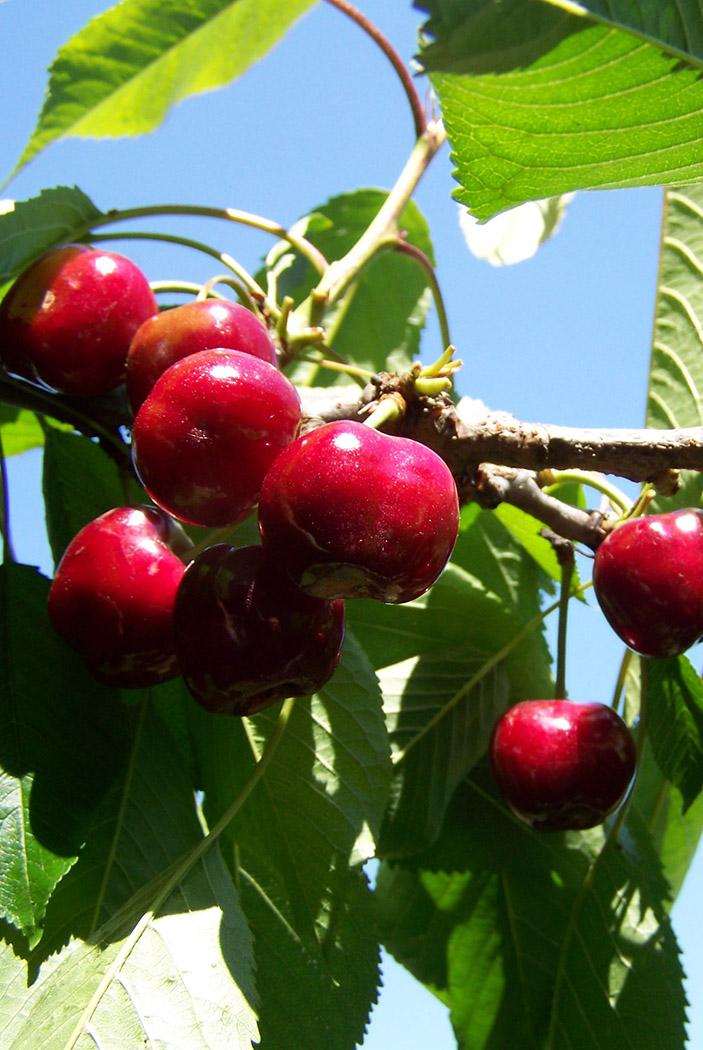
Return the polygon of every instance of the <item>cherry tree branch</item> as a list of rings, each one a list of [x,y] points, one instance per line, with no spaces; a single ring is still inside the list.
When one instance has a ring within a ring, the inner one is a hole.
[[[623,477],[638,482],[659,481],[678,469],[703,470],[703,426],[676,430],[572,428],[520,421],[505,412],[489,412],[481,402],[463,399],[457,407],[446,394],[423,396],[414,389],[415,376],[383,373],[374,377],[363,390],[350,386],[301,389],[305,432],[331,421],[345,419],[364,420],[381,399],[392,394],[405,405],[405,413],[382,429],[420,441],[433,449],[446,461],[455,478],[461,503],[473,501],[488,509],[506,502],[527,511],[558,535],[595,549],[605,536],[602,512],[574,508],[544,491],[542,486],[551,483],[550,470],[575,469]],[[132,425],[126,400],[119,391],[102,398],[74,399],[63,397],[20,379],[0,377],[0,402],[29,410],[67,422],[85,434],[96,437],[115,460],[124,468],[130,465],[129,446],[122,435]]]
[[[573,428],[522,422],[505,412],[490,412],[479,402],[462,402],[458,409],[446,394],[428,399],[414,394],[410,377],[382,374],[360,393],[342,387],[303,391],[303,402],[307,430],[336,419],[365,419],[366,407],[385,395],[399,392],[407,404],[405,415],[391,427],[393,432],[425,443],[445,459],[455,477],[461,502],[476,501],[483,507],[494,508],[504,501],[527,511],[559,535],[595,549],[603,539],[602,514],[572,507],[542,491],[543,471],[569,468],[616,475],[638,482],[653,481],[677,469],[703,470],[703,427],[674,430]]]

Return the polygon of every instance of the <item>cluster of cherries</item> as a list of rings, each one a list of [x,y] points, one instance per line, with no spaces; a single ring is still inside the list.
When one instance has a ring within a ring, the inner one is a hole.
[[[409,602],[432,587],[451,554],[458,530],[458,497],[453,477],[441,457],[416,441],[387,435],[354,421],[330,422],[301,436],[301,404],[296,389],[278,368],[275,348],[264,322],[244,306],[222,299],[202,299],[161,312],[143,272],[124,256],[79,245],[50,250],[19,277],[0,306],[0,357],[7,372],[75,398],[105,394],[123,383],[133,413],[132,446],[134,469],[154,505],[114,508],[85,526],[70,543],[58,566],[49,594],[49,614],[56,631],[79,653],[97,680],[120,687],[144,687],[182,675],[195,700],[209,712],[248,715],[290,696],[307,695],[321,689],[336,669],[344,634],[344,600],[365,597],[388,603]],[[637,754],[628,728],[611,706],[558,700],[526,700],[508,709],[494,727],[489,754],[494,776],[512,811],[531,827],[544,830],[583,829],[602,822],[624,800],[634,775]],[[681,653],[703,636],[703,511],[690,510],[630,519],[613,530],[596,552],[593,582],[598,600],[611,626],[632,649],[646,656],[665,657]],[[194,547],[181,524],[225,530],[257,512],[261,544],[239,547],[221,541]]]
[[[344,599],[364,597],[390,603],[408,602],[433,585],[451,554],[458,530],[458,498],[454,478],[441,457],[419,442],[384,434],[355,421],[331,422],[301,436],[301,404],[296,388],[278,368],[274,345],[263,321],[244,306],[221,299],[203,299],[160,312],[145,275],[125,256],[71,244],[47,253],[19,277],[0,306],[0,353],[7,371],[72,397],[103,395],[124,382],[133,415],[132,450],[134,469],[155,506],[113,508],[81,529],[64,552],[49,592],[49,616],[56,630],[81,656],[96,679],[118,687],[147,687],[181,674],[196,701],[210,712],[248,715],[287,697],[315,693],[329,680],[338,663],[344,631]],[[223,542],[193,546],[182,525],[219,529],[233,527],[258,510],[261,545],[239,547]]]

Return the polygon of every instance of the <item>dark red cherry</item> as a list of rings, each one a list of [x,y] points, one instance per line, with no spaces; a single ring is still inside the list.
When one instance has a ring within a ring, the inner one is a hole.
[[[124,380],[129,343],[140,325],[159,310],[145,275],[133,262],[119,254],[75,244],[51,250],[37,260],[17,279],[0,306],[0,354],[7,370],[28,378],[37,378],[50,387],[71,396],[88,396],[108,393]]]
[[[612,628],[629,647],[644,656],[667,657],[680,654],[703,637],[703,510],[688,509],[630,519],[615,528],[597,548],[593,572],[594,591],[603,612]]]
[[[251,512],[256,503],[265,474],[278,455],[297,435],[301,414],[300,399],[294,386],[275,366],[252,355],[230,350],[213,349],[190,355],[174,363],[161,376],[137,413],[132,433],[134,465],[151,498],[166,511],[185,523],[213,527],[234,524]]]
[[[155,507],[137,506],[110,510],[88,524],[74,537],[60,560],[49,592],[48,611],[53,627],[81,656],[93,675],[102,682],[119,687],[144,687],[172,678],[178,673],[173,640],[173,604],[186,566],[178,555],[192,546],[182,529]]]
[[[636,762],[635,746],[628,728],[612,707],[597,703],[582,703],[564,700],[531,700],[517,703],[501,716],[493,731],[489,752],[491,766],[498,788],[514,814],[535,830],[554,831],[585,829],[599,824],[620,805],[633,778]]]
[[[257,357],[276,365],[275,349],[263,322],[244,306],[228,300],[207,299],[187,303],[162,312],[144,321],[133,337],[127,359],[126,386],[131,408],[135,414],[160,376],[169,366],[185,356],[204,350],[213,348],[234,349]]]
[[[329,680],[337,665],[344,632],[344,602],[310,598],[291,586],[282,573],[267,557],[260,546],[236,548],[220,543],[204,550],[188,567],[179,590],[174,613],[174,627],[178,660],[185,682],[196,701],[209,712],[247,716],[288,697],[313,694]]]
[[[409,439],[386,435],[354,421],[328,423],[294,442],[276,460],[264,481],[259,506],[259,525],[265,548],[284,565],[296,584],[307,593],[320,597],[368,597],[391,603],[407,602],[425,592],[437,579],[450,555],[457,536],[459,513],[457,492],[453,476],[442,459],[426,446]]]

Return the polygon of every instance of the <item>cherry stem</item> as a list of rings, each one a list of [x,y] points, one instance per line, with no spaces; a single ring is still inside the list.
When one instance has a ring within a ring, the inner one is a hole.
[[[129,239],[127,240],[146,240],[173,243],[200,251],[218,260],[221,264],[234,273],[241,283],[237,290],[244,303],[251,309],[255,310],[254,298],[265,302],[266,297],[263,291],[251,275],[233,257],[226,253],[222,253],[203,242],[180,236],[154,232],[133,231],[105,234],[98,234],[90,238],[95,242]]]
[[[313,358],[302,355],[297,355],[294,360],[314,364],[320,367],[349,375],[360,381],[362,385],[366,386],[366,381],[373,378],[375,373],[361,367],[348,364],[346,362],[330,360],[325,358]]]
[[[0,403],[14,406],[31,411],[42,417],[49,417],[69,424],[85,435],[99,439],[106,451],[122,466],[131,466],[130,452],[118,431],[118,426],[124,424],[124,419],[114,423],[114,427],[100,418],[96,406],[100,403],[107,405],[107,400],[90,398],[70,399],[25,380],[0,374]],[[111,411],[107,409],[105,415],[110,415]]]
[[[622,702],[627,676],[635,653],[627,647],[623,655],[618,673],[611,706],[622,714],[623,706]]]
[[[232,208],[220,208],[192,205],[157,205],[110,211],[85,228],[86,233],[105,226],[137,218],[144,218],[165,215],[192,216],[209,217],[233,222],[251,227],[285,240],[302,255],[307,258],[317,272],[323,274],[329,265],[323,254],[303,236],[274,221],[258,215]]]
[[[424,272],[429,285],[437,313],[441,342],[444,348],[450,347],[452,342],[450,333],[446,308],[442,292],[437,278],[435,269],[429,257],[419,248],[399,236],[395,242],[394,247],[395,251],[412,259],[420,265]]]
[[[557,651],[557,667],[555,687],[555,699],[566,699],[566,662],[568,611],[571,594],[571,586],[575,565],[575,557],[573,544],[554,535],[552,543],[561,568],[561,575],[558,620]]]
[[[337,300],[370,260],[377,254],[380,245],[392,238],[391,244],[397,243],[397,224],[401,214],[430,163],[445,141],[446,133],[440,119],[428,123],[423,133],[418,139],[402,172],[376,215],[362,235],[343,258],[332,262],[312,294],[312,313],[324,313],[325,306]]]
[[[411,108],[413,115],[416,139],[425,133],[427,123],[425,111],[417,92],[413,81],[404,63],[389,41],[373,23],[357,9],[345,0],[326,0],[329,4],[345,14],[373,39],[388,59],[399,78]]]
[[[402,418],[406,409],[406,404],[402,396],[396,393],[391,393],[380,398],[378,402],[364,421],[364,425],[374,429],[378,429],[388,422],[392,422]]]
[[[3,544],[3,563],[14,562],[15,558],[11,539],[8,496],[9,492],[6,461],[1,434],[0,435],[0,532]]]
[[[171,293],[180,293],[188,295],[198,296],[202,290],[202,286],[195,282],[190,282],[178,280],[164,280],[160,281],[149,281],[151,289],[154,294]]]
[[[436,712],[403,749],[395,753],[391,759],[393,765],[397,766],[404,761],[410,750],[414,747],[492,670],[503,660],[536,628],[552,613],[560,608],[561,598],[535,616],[526,624],[499,650],[486,660],[479,670]],[[580,585],[572,591],[571,597],[578,597],[593,585],[590,581]]]
[[[640,693],[640,714],[636,745],[636,762],[635,773],[626,798],[621,805],[609,829],[602,847],[593,861],[585,877],[571,911],[563,940],[557,972],[554,983],[555,994],[563,975],[571,943],[574,936],[578,919],[588,893],[591,889],[597,872],[603,858],[617,841],[631,802],[639,773],[646,734],[647,681],[648,671],[647,657],[640,657],[641,674]],[[553,1050],[557,1046],[555,1026],[557,1012],[553,1010],[547,1042],[547,1050]],[[621,676],[624,683],[624,676],[621,672]]]
[[[546,483],[542,485],[544,491],[548,494],[552,494],[559,485],[575,483],[585,485],[594,489],[605,495],[611,503],[625,513],[629,512],[633,503],[616,487],[607,481],[603,476],[593,472],[574,470],[549,470],[540,473],[540,484],[543,478]]]

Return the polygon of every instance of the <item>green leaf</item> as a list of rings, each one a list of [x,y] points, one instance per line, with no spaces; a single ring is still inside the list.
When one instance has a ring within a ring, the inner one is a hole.
[[[41,446],[44,442],[44,433],[35,414],[29,411],[2,404],[0,404],[0,436],[2,440],[2,453],[7,457]]]
[[[479,580],[451,563],[427,595],[401,606],[388,606],[365,600],[347,604],[348,619],[379,675],[396,770],[392,803],[384,824],[381,853],[393,856],[417,851],[432,842],[439,832],[448,802],[457,785],[485,752],[495,719],[511,702],[531,696],[551,695],[550,658],[538,625],[522,637],[523,622],[505,600],[486,588]]]
[[[48,536],[55,562],[59,560],[69,543],[83,526],[104,512],[116,507],[137,503],[149,503],[147,497],[131,476],[124,474],[100,446],[81,435],[47,429],[42,486],[44,495]]]
[[[38,256],[55,245],[83,237],[89,226],[102,215],[89,198],[76,187],[59,187],[42,190],[38,196],[25,201],[13,202],[13,209],[0,212],[0,284],[7,282],[19,274]]]
[[[382,715],[378,683],[353,635],[347,634],[338,670],[322,691],[311,698],[298,698],[274,757],[260,783],[222,836],[222,847],[244,895],[243,899],[254,933],[262,998],[262,1033],[271,1048],[302,1046],[298,1023],[307,1032],[314,1017],[326,1047],[353,1050],[355,1031],[360,1039],[378,985],[378,951],[366,887],[360,884],[356,868],[372,855],[387,802],[390,771],[388,739]],[[216,821],[248,776],[274,725],[277,709],[265,711],[250,719],[229,719],[206,714],[192,704],[192,730],[205,797],[204,810],[209,823]],[[280,1015],[281,980],[299,1000],[291,1014]],[[309,1011],[306,1021],[300,1020],[301,1011]],[[350,1013],[344,1023],[345,999]],[[283,973],[275,972],[279,959]],[[308,992],[300,999],[300,986]]]
[[[523,202],[555,196],[572,190],[665,184],[683,185],[702,178],[700,111],[703,105],[701,13],[693,3],[675,11],[672,5],[635,5],[623,0],[610,4],[565,5],[537,0],[507,0],[499,5],[488,0],[426,0],[420,6],[431,14],[424,35],[434,38],[422,49],[421,59],[440,100],[460,187],[455,194],[480,221]]]
[[[649,730],[638,764],[638,770],[630,806],[640,824],[646,828],[657,851],[664,875],[670,887],[669,907],[673,904],[680,890],[695,854],[703,829],[703,794],[699,794],[695,801],[684,811],[683,798],[680,790],[667,779],[654,755]],[[629,725],[637,722],[640,706],[640,659],[628,651],[625,684],[625,712]],[[663,762],[667,764],[666,741],[662,736],[661,746],[664,751]],[[675,734],[667,743],[670,748],[676,741]],[[662,716],[654,711],[655,722]]]
[[[324,944],[322,956],[296,935],[284,901],[276,892],[276,880],[265,880],[266,868],[260,863],[252,870],[246,857],[242,857],[239,871],[243,904],[255,935],[257,987],[260,997],[260,1050],[298,1050],[302,1047],[324,1046],[325,1050],[353,1050],[363,1039],[371,1005],[375,1002],[380,981],[378,935],[374,904],[364,873],[350,869],[339,882],[335,892],[333,934]]]
[[[684,813],[703,788],[703,683],[700,676],[685,656],[664,660],[653,660],[648,662],[647,731],[654,755],[665,777],[679,789],[682,794]]]
[[[372,856],[387,802],[390,774],[389,747],[377,680],[355,639],[348,632],[337,671],[322,691],[311,698],[299,698],[262,785],[254,792],[225,835],[280,874],[298,935],[316,945],[329,921],[337,868],[343,873],[349,863],[360,864]],[[211,825],[220,816],[237,786],[245,781],[274,725],[278,709],[268,710],[247,721],[206,715],[193,705],[193,732],[205,796],[204,810]]]
[[[257,1038],[251,937],[230,876],[215,845],[193,864],[189,860],[202,844],[203,834],[196,814],[193,793],[179,754],[164,726],[148,702],[142,705],[133,728],[129,761],[93,819],[82,856],[58,887],[49,905],[45,936],[25,964],[7,952],[0,959],[0,986],[5,1006],[0,1037],[7,1048],[65,1047],[70,1031],[80,1032],[76,1046],[118,1045],[126,1050],[143,1047],[150,1038],[173,1050],[250,1049],[250,1041]],[[166,878],[175,870],[173,891],[163,890]]]
[[[349,362],[371,371],[407,369],[419,352],[420,337],[429,305],[428,283],[421,267],[413,260],[397,252],[385,251],[372,261],[325,319],[330,345]],[[332,199],[296,225],[331,262],[341,258],[349,251],[381,208],[388,194],[376,189],[361,189]],[[276,244],[267,257],[266,266],[278,275],[278,296],[290,295],[297,307],[303,303],[320,277],[306,261],[291,252],[289,243]],[[422,250],[432,262],[433,252],[426,221],[412,200],[401,214],[397,224],[408,242]],[[342,382],[340,374],[310,365],[298,365],[290,374],[297,382],[317,385]],[[266,282],[263,272],[257,279]]]
[[[660,259],[646,417],[647,427],[672,428],[703,425],[703,184],[666,191],[660,254]],[[659,511],[699,505],[703,494],[702,474],[695,472],[682,472],[682,490],[673,498],[658,506]]]
[[[376,889],[383,941],[396,957],[449,1006],[459,1046],[468,1050],[502,1050],[505,1046],[618,1050],[625,1045],[635,1050],[674,1050],[684,1045],[685,1004],[677,946],[663,907],[664,880],[645,876],[645,868],[657,863],[645,834],[639,829],[622,838],[621,849],[606,843],[602,829],[564,835],[534,833],[514,819],[495,795],[487,769],[481,768],[456,794],[439,842],[413,864],[381,865]]]
[[[679,893],[697,850],[703,830],[703,795],[699,794],[690,806],[684,812],[683,799],[680,791],[662,776],[659,766],[653,756],[651,746],[646,744],[638,765],[638,774],[631,806],[649,833],[659,856],[664,874],[670,887],[669,909],[673,904]]]
[[[125,711],[117,691],[101,686],[88,676],[79,658],[52,631],[46,610],[49,582],[28,566],[8,564],[0,569],[1,688],[0,708],[0,914],[21,929],[32,944],[36,941],[48,901],[57,884],[75,862],[94,812],[118,774],[125,759],[128,735]]]
[[[47,96],[35,130],[14,172],[52,142],[65,137],[111,137],[142,134],[157,128],[174,105],[189,96],[223,86],[242,74],[272,47],[316,0],[290,0],[284,5],[275,0],[124,0],[93,20],[61,49],[52,66]]]
[[[9,948],[0,962],[0,986],[5,985],[4,1002],[8,1013],[13,1012],[5,1043],[8,1050],[65,1050],[67,1044],[85,1050],[92,1046],[119,1046],[121,1050],[141,1050],[153,1037],[168,1050],[249,1050],[258,1033],[252,1004],[231,978],[239,972],[250,983],[251,964],[247,932],[234,887],[217,851],[210,851],[184,879],[157,917],[145,915],[145,921],[120,936],[107,929],[96,943],[73,943],[63,950],[46,976],[27,989],[13,968]]]

